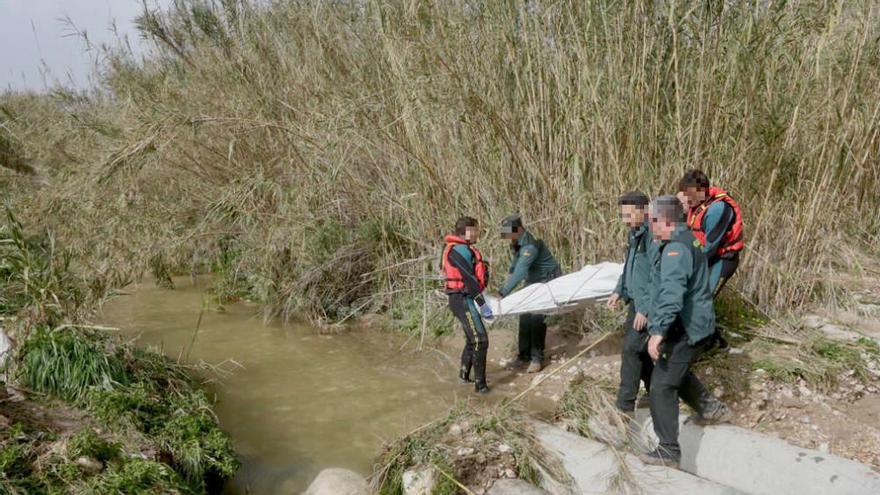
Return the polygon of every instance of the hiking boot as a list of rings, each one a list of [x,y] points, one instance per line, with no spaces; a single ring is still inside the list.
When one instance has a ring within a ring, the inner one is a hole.
[[[513,370],[525,368],[530,362],[521,358],[517,357],[517,358],[507,363],[508,364],[504,367],[509,370]]]
[[[475,389],[475,393],[482,395],[488,394],[491,390],[486,383],[481,385],[477,385]]]
[[[695,424],[702,426],[714,425],[724,423],[730,423],[732,419],[732,415],[728,407],[723,403],[719,401],[715,401],[714,403],[709,405],[702,413],[696,415],[693,420]]]
[[[639,456],[639,458],[644,464],[670,467],[678,470],[680,466],[680,453],[670,451],[661,447],[658,447],[652,451]]]
[[[535,373],[540,372],[543,368],[542,362],[539,360],[532,360],[528,366],[527,371],[527,373]]]

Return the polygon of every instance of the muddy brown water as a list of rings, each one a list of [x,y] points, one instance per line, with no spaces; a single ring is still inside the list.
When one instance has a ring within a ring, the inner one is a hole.
[[[255,305],[239,304],[227,307],[224,312],[204,311],[197,334],[195,330],[206,297],[203,289],[188,279],[178,279],[174,290],[161,289],[146,281],[105,305],[104,321],[137,338],[138,345],[157,347],[168,356],[191,362],[204,361],[232,372],[207,387],[217,395],[216,411],[223,429],[230,434],[244,466],[224,491],[231,494],[299,494],[323,467],[345,467],[366,475],[371,472],[373,462],[383,443],[447,412],[456,399],[471,396],[470,387],[456,384],[454,355],[438,349],[414,352],[415,343],[394,332],[358,328],[331,335],[322,334],[316,328],[301,324],[262,323]]]

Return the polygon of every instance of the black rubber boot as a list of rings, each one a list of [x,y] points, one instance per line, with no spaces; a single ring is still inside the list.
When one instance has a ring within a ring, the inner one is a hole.
[[[473,360],[475,376],[475,389],[477,393],[489,393],[489,388],[486,381],[486,369],[487,351],[488,343],[480,343]]]
[[[474,353],[472,344],[466,343],[461,356],[461,362],[459,374],[459,382],[463,384],[472,383],[474,382],[470,377],[473,361]]]

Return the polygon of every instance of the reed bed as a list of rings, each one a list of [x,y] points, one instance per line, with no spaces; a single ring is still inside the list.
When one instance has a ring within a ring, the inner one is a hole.
[[[638,1],[534,2],[484,1],[415,2],[395,0],[269,2],[178,0],[166,11],[146,11],[137,22],[153,50],[138,59],[119,46],[99,47],[105,60],[100,87],[82,94],[60,89],[48,96],[7,94],[0,105],[3,163],[1,179],[19,213],[48,223],[91,270],[118,282],[151,270],[160,276],[209,270],[221,274],[218,287],[223,296],[250,298],[264,303],[267,317],[303,314],[334,321],[362,312],[415,307],[436,271],[441,236],[461,213],[479,217],[488,232],[483,244],[499,279],[508,255],[495,227],[504,215],[517,210],[571,270],[586,262],[621,258],[623,232],[614,203],[620,193],[638,188],[652,195],[673,192],[684,169],[700,167],[742,202],[748,249],[734,284],[745,298],[767,310],[790,311],[808,304],[841,304],[861,279],[876,275],[880,162],[880,1],[702,2]]]

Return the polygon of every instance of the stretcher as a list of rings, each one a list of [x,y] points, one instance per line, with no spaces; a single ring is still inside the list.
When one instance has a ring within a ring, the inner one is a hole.
[[[612,293],[623,270],[623,263],[602,262],[597,264],[584,266],[581,270],[562,276],[545,283],[531,284],[502,298],[483,294],[495,318],[529,313],[546,315],[566,313],[579,308],[592,301],[609,297]]]

